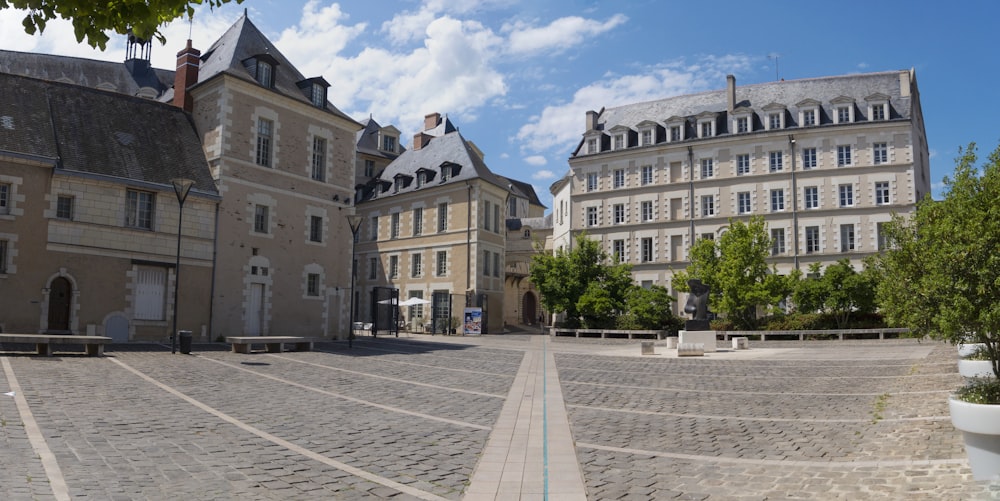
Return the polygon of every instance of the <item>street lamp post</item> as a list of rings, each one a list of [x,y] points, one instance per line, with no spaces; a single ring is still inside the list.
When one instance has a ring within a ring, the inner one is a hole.
[[[361,215],[353,214],[346,216],[352,233],[351,275],[350,302],[350,315],[349,334],[348,338],[349,344],[349,348],[352,348],[353,342],[355,336],[354,331],[355,295],[356,269],[356,252],[357,234],[363,219]]]
[[[177,245],[175,269],[175,281],[173,311],[173,326],[171,336],[171,352],[176,354],[176,349],[178,333],[177,330],[178,292],[180,284],[179,275],[181,244],[181,238],[183,207],[185,201],[194,182],[193,180],[182,178],[170,179],[179,204],[178,225]]]

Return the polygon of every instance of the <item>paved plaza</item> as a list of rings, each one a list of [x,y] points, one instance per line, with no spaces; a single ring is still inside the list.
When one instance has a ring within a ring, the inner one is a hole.
[[[678,358],[659,341],[654,356],[641,356],[638,341],[555,338],[527,334],[473,337],[402,335],[398,338],[358,338],[351,349],[343,342],[318,343],[314,352],[234,354],[221,344],[195,344],[192,355],[171,354],[169,345],[110,345],[104,358],[61,353],[49,358],[15,352],[32,347],[0,344],[0,499],[154,500],[417,499],[479,500],[676,499],[690,500],[859,499],[953,500],[1000,499],[1000,484],[973,482],[959,434],[950,424],[946,398],[960,384],[954,347],[912,340],[751,343],[750,351],[723,351],[696,358]]]

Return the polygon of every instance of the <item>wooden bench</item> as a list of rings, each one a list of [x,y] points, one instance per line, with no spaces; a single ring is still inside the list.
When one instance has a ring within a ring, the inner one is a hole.
[[[104,352],[104,345],[113,341],[110,337],[97,336],[71,335],[22,334],[0,334],[0,343],[12,343],[35,344],[38,355],[48,356],[52,356],[51,344],[84,344],[87,356],[102,356]]]
[[[232,344],[232,352],[237,353],[250,354],[252,344],[264,344],[268,353],[279,353],[283,351],[283,344],[294,344],[296,351],[311,351],[313,348],[313,340],[309,338],[289,336],[245,336],[241,337],[226,337],[226,342]]]

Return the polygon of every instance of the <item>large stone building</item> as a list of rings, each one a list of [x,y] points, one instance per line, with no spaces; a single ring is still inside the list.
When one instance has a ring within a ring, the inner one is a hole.
[[[435,112],[426,116],[423,130],[414,136],[410,149],[401,153],[358,190],[358,214],[364,217],[359,230],[356,259],[358,286],[356,293],[356,319],[371,320],[378,308],[376,288],[398,289],[401,302],[416,297],[430,303],[408,307],[402,316],[406,326],[443,332],[456,327],[465,306],[483,307],[486,333],[500,333],[504,327],[507,229],[506,222],[509,217],[540,217],[544,210],[530,186],[495,174],[485,164],[482,152],[471,142],[465,139],[448,119]]]
[[[205,335],[209,325],[215,233],[215,216],[219,198],[190,116],[170,105],[102,90],[0,73],[0,176],[0,315],[0,331],[25,333],[48,332],[107,335],[118,341],[168,338],[173,326],[174,293],[177,286],[176,251],[180,237],[181,266],[178,328]],[[182,227],[178,236],[178,202],[171,179],[184,177],[195,182],[185,201]],[[134,82],[128,72],[101,71],[100,64],[90,76],[110,86],[112,82]]]
[[[908,214],[930,190],[928,150],[915,73],[911,70],[785,81],[737,87],[731,75],[726,89],[587,112],[583,138],[569,160],[570,172],[550,187],[554,197],[553,248],[568,248],[580,231],[599,241],[611,255],[631,264],[638,283],[671,286],[672,271],[686,267],[690,247],[697,238],[714,238],[727,227],[729,220],[759,215],[765,217],[773,244],[770,259],[780,273],[847,258],[856,266],[884,245],[882,227],[894,213]]]

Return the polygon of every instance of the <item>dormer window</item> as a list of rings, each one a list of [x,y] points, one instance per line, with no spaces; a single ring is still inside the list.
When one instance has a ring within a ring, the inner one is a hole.
[[[390,152],[396,152],[396,138],[393,136],[383,136],[382,146],[382,150]]]
[[[417,172],[416,179],[416,188],[419,188],[418,189],[422,187],[425,181],[425,173],[421,171]]]
[[[772,102],[763,108],[766,115],[766,119],[765,124],[766,130],[779,130],[786,127],[785,118],[786,107],[781,104]]]
[[[598,144],[597,138],[588,138],[587,141],[587,148],[586,152],[589,154],[599,153]]]
[[[402,177],[396,177],[394,180],[394,193],[398,193],[403,186],[404,188],[404,181]]]
[[[782,125],[783,120],[782,113],[778,112],[773,112],[768,115],[769,130],[779,129],[783,128]]]
[[[646,129],[641,131],[641,145],[644,146],[653,145],[653,131],[650,129]]]
[[[326,103],[326,88],[318,83],[314,83],[311,87],[311,94],[310,99],[313,105],[320,108],[324,108]]]
[[[834,108],[835,123],[840,124],[855,122],[854,109],[854,100],[848,97],[843,97],[843,96],[830,101]]]
[[[865,98],[868,104],[868,121],[883,121],[889,119],[889,96],[879,93],[877,93]]]
[[[273,86],[273,66],[269,63],[261,61],[258,61],[256,79],[261,85],[269,88]]]
[[[620,150],[625,148],[625,135],[622,133],[615,135],[613,139],[614,150]]]
[[[265,88],[274,88],[276,69],[278,62],[272,55],[266,53],[253,56],[243,61],[244,66],[258,83]]]
[[[731,132],[738,134],[742,134],[751,132],[753,128],[752,120],[753,118],[753,111],[749,107],[742,106],[735,109],[732,114],[733,115]]]
[[[744,133],[749,132],[749,117],[745,116],[736,118],[736,133]]]
[[[678,142],[683,140],[683,128],[679,125],[674,125],[670,127],[670,142]]]
[[[450,178],[452,174],[452,169],[451,165],[446,164],[441,166],[441,183],[447,182]]]
[[[808,109],[802,111],[800,122],[803,126],[813,126],[817,124],[816,116],[817,114],[815,109]]]
[[[885,110],[886,106],[885,104],[871,104],[870,120],[875,121],[886,120],[886,114]]]

